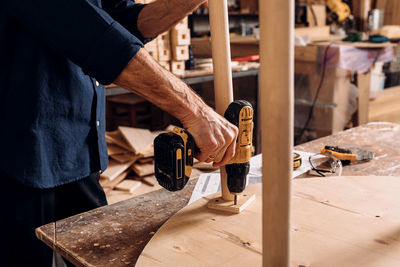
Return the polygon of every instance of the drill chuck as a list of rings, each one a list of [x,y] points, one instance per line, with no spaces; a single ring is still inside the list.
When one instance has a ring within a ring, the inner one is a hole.
[[[246,178],[250,168],[250,164],[248,161],[247,163],[233,164],[226,165],[225,167],[227,175],[227,183],[230,193],[234,194],[238,194],[244,191],[244,190],[246,186]]]

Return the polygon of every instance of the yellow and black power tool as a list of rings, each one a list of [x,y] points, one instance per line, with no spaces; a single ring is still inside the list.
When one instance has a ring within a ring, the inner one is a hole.
[[[237,195],[243,192],[246,186],[247,178],[250,168],[250,161],[252,150],[253,124],[253,108],[249,102],[242,100],[237,100],[230,104],[224,114],[224,117],[233,124],[238,127],[238,137],[236,141],[236,148],[235,155],[225,167],[227,175],[227,186],[230,192],[235,195],[235,203],[236,205]]]
[[[302,163],[302,158],[300,154],[299,153],[293,152],[293,169],[296,169],[300,167]]]
[[[170,191],[175,191],[183,189],[190,177],[192,169],[195,150],[197,149],[193,138],[190,133],[179,127],[175,127],[172,132],[167,133],[163,133],[157,136],[154,141],[154,157],[155,175],[160,185]]]
[[[181,128],[176,127],[172,132],[159,134],[155,139],[154,144],[155,175],[160,185],[170,191],[175,191],[183,189],[190,177],[192,169],[194,155],[198,149],[195,144],[193,137],[188,132]],[[250,168],[250,162],[252,147],[253,123],[253,109],[249,102],[242,100],[238,100],[231,103],[227,109],[224,115],[227,120],[238,127],[239,131],[238,137],[236,141],[236,153],[234,158],[226,165],[228,190],[234,194],[240,194],[245,188],[247,175]]]

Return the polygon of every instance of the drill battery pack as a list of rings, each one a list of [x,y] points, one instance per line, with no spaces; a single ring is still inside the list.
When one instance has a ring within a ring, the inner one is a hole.
[[[164,133],[157,136],[154,141],[154,151],[155,175],[158,182],[161,186],[170,191],[175,191],[183,189],[190,177],[192,171],[195,149],[195,145],[194,138],[186,131],[176,126],[172,132]]]

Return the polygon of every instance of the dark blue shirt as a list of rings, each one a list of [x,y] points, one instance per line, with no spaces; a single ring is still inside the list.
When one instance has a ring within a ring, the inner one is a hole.
[[[102,84],[108,84],[114,81],[143,45],[144,40],[137,28],[137,16],[144,6],[129,0],[4,0],[0,5],[0,171],[29,186],[40,188],[49,188],[75,181],[106,168],[108,160],[105,139],[105,88]]]

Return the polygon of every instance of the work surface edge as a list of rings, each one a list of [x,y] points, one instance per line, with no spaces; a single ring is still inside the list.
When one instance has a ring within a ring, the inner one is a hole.
[[[103,256],[109,259],[109,264],[113,263],[113,258],[117,265],[122,262],[123,266],[134,264],[145,246],[162,224],[178,211],[187,205],[194,187],[197,181],[197,178],[190,180],[183,190],[176,192],[172,192],[162,189],[123,201],[110,205],[102,207],[58,221],[56,223],[56,242],[54,242],[54,223],[47,224],[36,229],[36,236],[55,251],[77,266],[104,266]],[[126,257],[121,258],[118,251],[125,250]],[[111,247],[115,240],[116,235],[118,240],[118,247]],[[88,228],[93,228],[93,232],[80,230],[78,229]],[[120,219],[118,214],[127,211]],[[115,216],[121,220],[110,219]],[[91,262],[86,261],[87,257],[90,257]],[[118,254],[114,259],[113,253]]]

